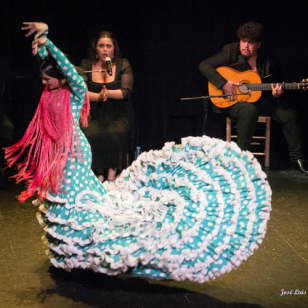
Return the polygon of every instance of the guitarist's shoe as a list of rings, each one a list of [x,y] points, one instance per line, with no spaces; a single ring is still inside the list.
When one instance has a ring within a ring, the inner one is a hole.
[[[305,165],[305,161],[302,159],[299,159],[292,161],[292,166],[297,170],[303,173],[308,175],[308,170]]]

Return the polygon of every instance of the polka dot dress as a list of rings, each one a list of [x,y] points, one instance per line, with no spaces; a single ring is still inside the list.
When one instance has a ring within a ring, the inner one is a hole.
[[[91,152],[88,142],[80,131],[80,146],[83,154],[82,160],[70,159],[67,163],[63,185],[64,191],[57,195],[50,195],[44,202],[34,201],[39,208],[38,219],[44,225],[51,263],[56,267],[71,270],[75,268],[88,269],[109,275],[118,275],[124,273],[157,279],[189,280],[201,283],[212,280],[234,269],[250,256],[261,243],[266,233],[266,226],[270,216],[271,206],[271,190],[265,175],[256,159],[248,152],[242,152],[235,143],[229,143],[205,136],[184,138],[180,144],[166,143],[162,149],[142,153],[128,168],[123,171],[114,183],[102,185],[91,171]],[[71,104],[76,124],[79,119],[83,90],[77,87],[82,95],[72,95]],[[61,53],[49,40],[45,48],[55,53],[54,57],[58,60]]]

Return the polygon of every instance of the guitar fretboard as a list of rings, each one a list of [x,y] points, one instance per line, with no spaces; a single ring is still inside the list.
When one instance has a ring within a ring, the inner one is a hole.
[[[271,83],[250,83],[246,84],[247,88],[253,91],[259,91],[272,90],[271,85]],[[283,83],[281,84],[283,89],[288,90],[297,90],[302,89],[302,83],[299,83],[293,82],[291,83]]]

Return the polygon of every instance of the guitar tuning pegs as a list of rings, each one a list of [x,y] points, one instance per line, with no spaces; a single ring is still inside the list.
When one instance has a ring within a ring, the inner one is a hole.
[[[303,78],[305,79],[302,79],[301,85],[302,83],[301,87],[303,90],[307,90],[308,88],[308,78]]]

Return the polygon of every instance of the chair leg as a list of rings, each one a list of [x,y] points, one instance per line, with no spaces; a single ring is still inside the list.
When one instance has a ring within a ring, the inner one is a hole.
[[[227,117],[226,120],[226,141],[230,142],[231,140],[231,121],[229,117]]]
[[[260,155],[264,156],[264,167],[269,170],[270,164],[270,132],[271,118],[267,116],[259,116],[257,122],[260,123],[264,123],[265,125],[265,136],[257,136],[253,136],[259,139],[264,139],[264,152],[252,153],[255,155]],[[228,116],[226,119],[226,141],[230,142],[231,141],[233,137],[237,138],[237,135],[233,134],[232,136],[232,125],[231,120]]]
[[[268,168],[270,167],[270,129],[271,119],[270,117],[266,117],[266,122],[265,143],[265,167]]]

